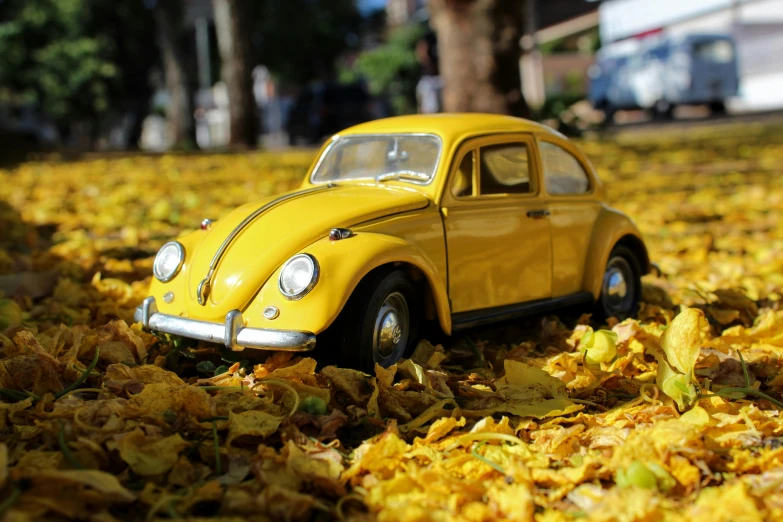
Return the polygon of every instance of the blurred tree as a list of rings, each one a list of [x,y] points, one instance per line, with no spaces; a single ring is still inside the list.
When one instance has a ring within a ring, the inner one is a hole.
[[[68,135],[73,123],[91,123],[93,135],[99,131],[98,120],[107,114],[128,111],[136,113],[139,121],[149,94],[146,72],[156,58],[152,46],[150,13],[141,2],[115,2],[111,0],[3,0],[0,4],[0,82],[17,102],[36,104],[53,119],[64,138]]]
[[[366,79],[371,92],[375,94],[389,96],[395,114],[403,114],[416,112],[416,102],[415,97],[416,85],[420,72],[420,65],[416,52],[417,44],[428,32],[426,25],[420,24],[411,24],[396,28],[390,34],[386,43],[376,48],[359,55],[354,64],[353,69],[343,72],[341,80],[346,81],[354,81],[360,77]]]
[[[523,0],[429,0],[431,22],[438,38],[440,72],[443,82],[443,96],[444,110],[452,112],[487,112],[527,116],[529,111],[521,92],[521,85],[519,61],[521,52],[520,45],[524,19]]]
[[[221,61],[221,76],[226,85],[229,99],[230,133],[230,145],[242,144],[250,146],[255,144],[257,139],[258,109],[253,95],[252,72],[254,65],[250,47],[249,24],[250,13],[248,0],[213,0],[215,24]]]
[[[252,42],[257,59],[283,81],[300,85],[316,80],[328,80],[334,77],[337,58],[346,51],[359,48],[362,19],[354,0],[286,0],[276,1],[252,2],[254,24]]]
[[[166,110],[166,122],[168,126],[169,138],[174,148],[189,148],[195,145],[190,89],[180,38],[182,31],[182,6],[180,2],[173,0],[158,0],[154,8],[155,26],[157,33],[157,39],[165,80],[169,98]]]
[[[190,89],[181,43],[182,23],[181,2],[177,0],[158,0],[153,9],[159,49],[164,73],[166,89],[169,97],[166,113],[169,137],[174,148],[189,148],[195,146],[195,136]]]

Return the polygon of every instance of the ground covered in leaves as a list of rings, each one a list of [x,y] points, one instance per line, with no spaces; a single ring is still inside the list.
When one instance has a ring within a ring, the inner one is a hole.
[[[448,339],[443,346],[422,342],[410,360],[371,376],[335,367],[317,368],[315,359],[274,355],[260,361],[240,360],[181,340],[154,336],[133,324],[132,310],[145,296],[155,250],[171,237],[196,227],[203,217],[219,217],[242,202],[295,187],[313,156],[311,152],[146,157],[88,158],[73,163],[47,158],[0,171],[0,518],[5,521],[82,519],[100,521],[185,518],[219,520],[591,520],[667,520],[748,521],[783,518],[783,423],[779,409],[783,380],[783,180],[781,127],[748,126],[709,128],[581,143],[607,183],[611,203],[635,217],[662,272],[645,278],[644,302],[636,319],[592,325],[588,316],[546,315]]]

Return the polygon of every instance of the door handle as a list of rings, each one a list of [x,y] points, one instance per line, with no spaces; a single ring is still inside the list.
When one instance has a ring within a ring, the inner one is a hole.
[[[535,209],[537,210],[532,210],[528,211],[526,215],[531,218],[536,219],[540,219],[550,215],[550,211],[546,209]]]

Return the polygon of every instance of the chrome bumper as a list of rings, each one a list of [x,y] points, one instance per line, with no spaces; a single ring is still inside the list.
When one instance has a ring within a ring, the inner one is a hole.
[[[308,332],[250,328],[243,326],[242,312],[235,310],[228,313],[224,323],[218,323],[185,318],[161,313],[157,311],[155,298],[149,296],[135,310],[134,319],[148,329],[224,345],[231,350],[240,351],[246,348],[286,351],[308,351],[315,348],[316,339],[315,334]]]

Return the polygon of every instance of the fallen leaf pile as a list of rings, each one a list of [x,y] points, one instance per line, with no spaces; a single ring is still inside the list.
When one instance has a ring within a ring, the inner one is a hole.
[[[783,518],[783,306],[783,146],[780,128],[746,124],[581,142],[607,185],[610,203],[634,216],[661,271],[644,278],[643,304],[636,318],[596,325],[588,315],[570,312],[530,318],[418,345],[410,359],[372,374],[317,364],[318,355],[222,353],[215,346],[145,332],[132,318],[133,309],[146,296],[154,253],[166,240],[197,227],[203,217],[218,218],[243,202],[297,186],[313,155],[308,151],[224,155],[97,157],[68,162],[49,157],[0,171],[0,521],[77,520],[100,522],[173,519],[241,521],[293,520],[466,521],[672,520],[747,521]]]

